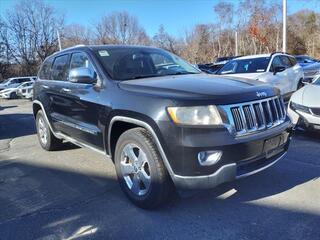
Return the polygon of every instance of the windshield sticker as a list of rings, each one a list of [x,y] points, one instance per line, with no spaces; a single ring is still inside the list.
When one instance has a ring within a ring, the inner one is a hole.
[[[108,52],[109,51],[104,50],[100,50],[102,51],[99,51],[99,55],[102,57],[110,56]]]

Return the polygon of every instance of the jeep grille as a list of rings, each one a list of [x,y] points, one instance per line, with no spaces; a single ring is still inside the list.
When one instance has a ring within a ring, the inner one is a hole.
[[[237,136],[245,135],[274,127],[284,122],[286,118],[286,112],[284,103],[282,98],[277,96],[278,97],[274,97],[261,100],[237,104],[220,106],[227,112],[228,120],[230,124],[234,130]]]

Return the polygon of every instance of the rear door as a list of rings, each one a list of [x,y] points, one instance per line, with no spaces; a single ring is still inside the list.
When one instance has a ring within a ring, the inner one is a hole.
[[[46,83],[47,84],[42,86],[46,88],[47,98],[49,102],[49,113],[51,121],[55,131],[64,133],[66,132],[65,123],[65,117],[70,109],[71,105],[68,101],[66,97],[66,91],[68,82],[67,81],[69,70],[70,54],[64,54],[54,58],[51,70],[50,76],[51,80]]]
[[[295,91],[297,85],[296,82],[296,78],[297,76],[293,69],[293,65],[288,56],[284,55],[283,55],[279,57],[281,58],[281,60],[286,68],[286,70],[288,78],[288,82],[289,86],[288,89],[288,93]]]

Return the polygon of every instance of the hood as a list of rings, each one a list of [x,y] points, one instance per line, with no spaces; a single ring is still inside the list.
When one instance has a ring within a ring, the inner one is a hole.
[[[6,88],[0,91],[1,92],[7,92],[14,91],[17,89],[15,88]]]
[[[320,63],[314,63],[310,64],[306,65],[308,66],[303,67],[303,70],[306,71],[320,70]]]
[[[310,84],[306,86],[302,89],[304,90],[302,96],[302,104],[309,107],[320,107],[320,101],[317,99],[319,99],[320,91],[320,85]]]
[[[169,76],[147,78],[136,80],[130,80],[119,82],[119,87],[125,90],[162,96],[170,98],[206,99],[214,99],[221,103],[229,104],[230,103],[241,102],[254,100],[262,98],[258,96],[262,91],[268,97],[273,96],[279,93],[279,90],[258,81],[241,78],[233,76],[201,74],[187,74],[189,75]]]

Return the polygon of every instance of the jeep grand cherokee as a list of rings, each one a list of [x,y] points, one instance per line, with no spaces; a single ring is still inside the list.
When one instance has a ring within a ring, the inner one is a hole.
[[[279,90],[263,83],[226,76],[216,76],[204,74],[177,56],[157,48],[130,46],[105,46],[78,46],[58,52],[47,58],[40,69],[34,88],[33,112],[36,120],[37,132],[40,144],[46,150],[56,149],[65,141],[89,148],[105,155],[109,155],[115,164],[116,171],[121,188],[130,200],[140,207],[151,208],[163,203],[170,195],[173,187],[185,189],[197,189],[212,188],[222,183],[253,174],[270,166],[283,157],[289,147],[291,124],[287,116]]]

